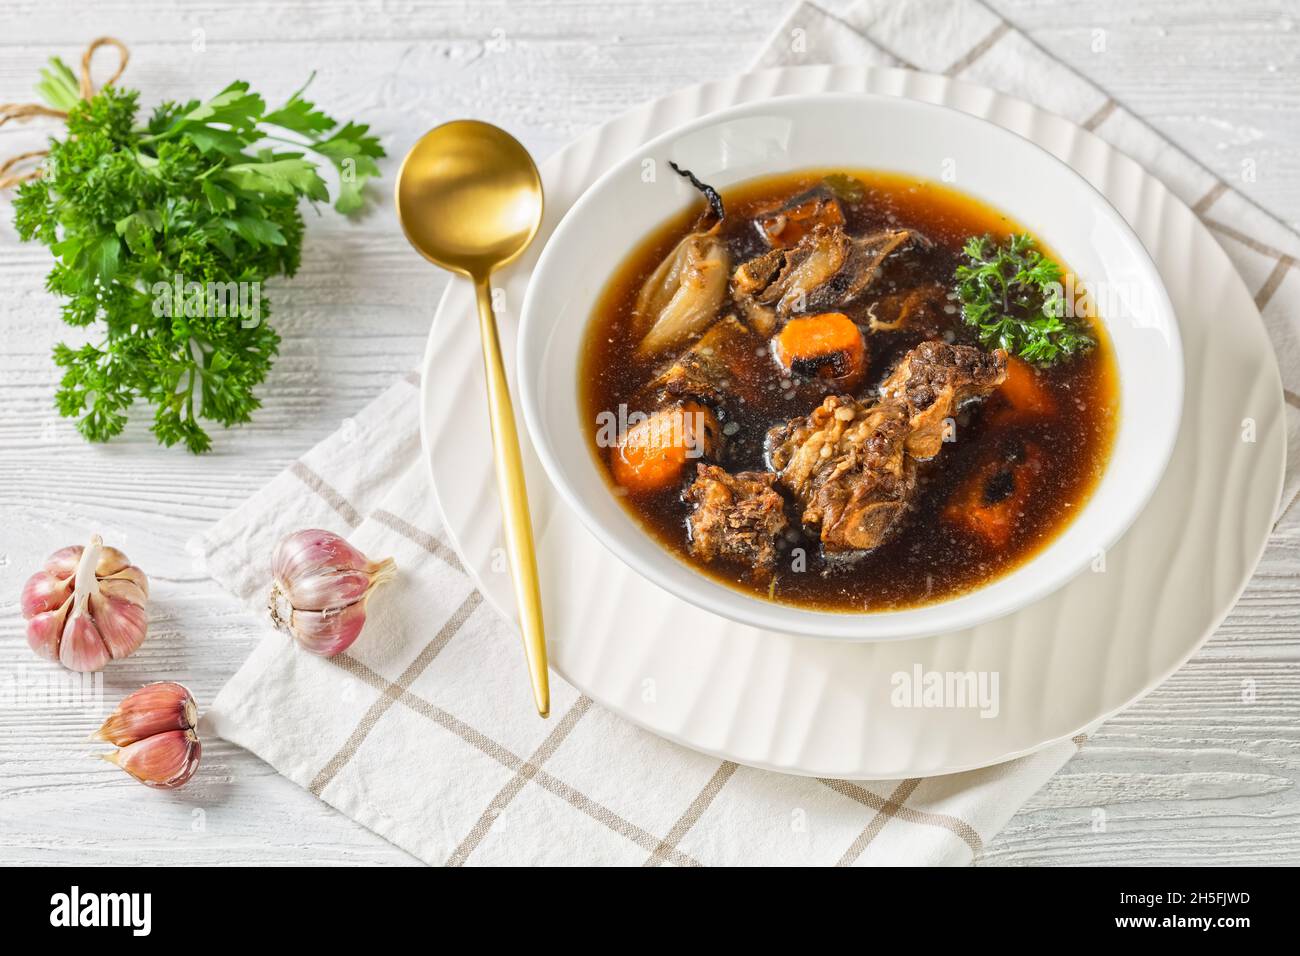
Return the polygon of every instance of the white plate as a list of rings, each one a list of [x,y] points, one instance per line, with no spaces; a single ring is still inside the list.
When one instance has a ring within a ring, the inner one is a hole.
[[[766,99],[715,112],[655,139],[610,169],[574,204],[549,240],[532,272],[519,330],[516,403],[522,410],[534,448],[565,503],[612,553],[663,589],[704,609],[755,627],[828,639],[875,640],[910,638],[974,627],[1042,600],[1086,568],[1132,524],[1159,483],[1177,438],[1183,394],[1183,362],[1176,318],[1158,272],[1140,242],[1110,203],[1068,166],[1028,140],[959,110],[894,96],[826,92]],[[1100,303],[1118,367],[1120,420],[1107,470],[1091,495],[1056,537],[1023,565],[966,593],[924,606],[864,613],[831,612],[773,602],[717,581],[662,546],[610,491],[606,469],[591,453],[579,386],[584,337],[608,280],[643,237],[698,200],[698,194],[679,177],[666,173],[646,182],[646,162],[672,160],[723,191],[757,175],[816,167],[858,166],[930,180],[945,164],[957,171],[959,188],[1032,230],[1077,273]]]
[[[946,773],[1000,762],[1065,737],[1122,708],[1160,683],[1199,647],[1234,604],[1262,553],[1281,489],[1285,452],[1282,394],[1276,361],[1252,298],[1220,248],[1190,210],[1136,164],[1076,125],[1013,98],[939,76],[871,67],[803,67],[772,70],[689,88],[612,121],[549,159],[542,167],[548,202],[541,241],[591,182],[641,143],[680,124],[726,106],[776,95],[834,90],[875,92],[941,103],[990,119],[1038,143],[1073,167],[1107,197],[1133,227],[1157,264],[1180,321],[1187,376],[1182,426],[1169,468],[1147,508],[1105,559],[1104,572],[1086,572],[1046,599],[1007,617],[964,631],[897,642],[847,645],[761,631],[701,611],[650,584],[605,551],[559,500],[530,450],[525,448],[553,667],[599,703],[656,733],[718,757],[781,771],[844,778],[895,778]],[[467,284],[455,282],[441,301],[426,354],[421,401],[424,444],[449,535],[489,603],[513,618],[511,589],[499,555],[499,524],[478,344],[471,331],[472,295]],[[918,670],[924,675],[975,672],[998,679],[997,714],[984,718],[978,708],[901,706],[897,691]],[[510,363],[518,312],[541,243],[497,280],[504,290],[502,336]]]

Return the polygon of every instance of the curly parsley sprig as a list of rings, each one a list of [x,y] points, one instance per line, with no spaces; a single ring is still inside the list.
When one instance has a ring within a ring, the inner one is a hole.
[[[987,347],[1000,347],[1031,362],[1046,365],[1085,351],[1095,344],[1093,337],[1082,326],[1064,321],[1060,266],[1037,251],[1033,238],[1025,234],[1015,234],[1000,246],[987,236],[969,238],[963,250],[968,262],[955,269],[956,294],[961,302],[964,321],[976,330],[980,342]]]
[[[328,202],[329,190],[309,152],[334,165],[340,173],[336,210],[348,214],[362,208],[364,183],[379,173],[376,160],[386,154],[367,126],[333,120],[297,92],[275,110],[243,82],[232,83],[208,102],[162,103],[143,127],[137,125],[138,93],[110,86],[82,101],[73,72],[56,58],[37,89],[52,106],[69,111],[66,137],[52,141],[42,177],[22,185],[13,206],[18,237],[47,245],[57,259],[46,280],[47,290],[63,298],[62,317],[69,325],[103,331],[96,341],[80,346],[56,345],[53,360],[64,370],[55,401],[60,414],[78,419],[78,430],[90,441],[105,441],[121,433],[136,398],[154,406],[152,430],[163,445],[181,443],[197,454],[212,445],[202,421],[228,426],[248,421],[260,403],[253,390],[264,380],[278,351],[280,337],[264,320],[270,309],[260,285],[276,275],[292,276],[299,266],[304,227],[299,201]],[[171,308],[159,315],[156,291],[179,280],[187,288],[255,288],[257,322],[224,310]]]

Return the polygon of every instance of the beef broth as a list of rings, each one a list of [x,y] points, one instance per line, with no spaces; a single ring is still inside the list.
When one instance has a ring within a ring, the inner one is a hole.
[[[666,223],[638,247],[609,282],[590,321],[581,368],[580,403],[593,453],[608,476],[611,450],[597,439],[602,413],[652,412],[673,386],[709,363],[726,365],[722,397],[704,398],[721,430],[721,450],[707,460],[731,473],[773,471],[766,443],[769,431],[813,412],[831,394],[851,395],[863,402],[877,401],[879,388],[909,352],[925,342],[979,345],[950,290],[968,236],[989,234],[997,241],[1025,229],[993,209],[946,186],[878,172],[810,170],[756,180],[723,191],[727,215],[713,236],[725,245],[731,269],[774,250],[772,209],[821,188],[832,173],[843,229],[869,256],[886,238],[890,254],[862,292],[849,281],[828,289],[833,308],[861,328],[866,346],[866,374],[850,388],[834,388],[839,367],[829,358],[821,375],[814,366],[781,367],[765,317],[775,316],[776,328],[789,322],[788,305],[751,317],[729,295],[710,326],[720,330],[705,348],[688,354],[698,335],[663,354],[643,355],[635,304],[647,279],[708,213],[703,203]],[[1045,546],[1080,512],[1106,466],[1118,415],[1116,369],[1104,325],[1094,317],[1085,320],[1097,346],[1045,368],[1011,360],[1008,382],[955,414],[939,455],[915,462],[915,488],[896,532],[876,548],[845,554],[824,548],[816,529],[800,523],[801,505],[785,490],[787,516],[773,575],[760,577],[751,566],[714,547],[705,561],[691,549],[689,521],[695,496],[685,494],[696,472],[664,489],[633,490],[610,484],[642,526],[667,549],[714,579],[782,603],[840,612],[882,610],[934,603],[979,587],[1017,567]],[[818,228],[792,216],[783,225],[791,242],[815,243]],[[800,215],[823,216],[811,201],[795,205]],[[716,323],[734,314],[739,320],[721,328]],[[845,181],[861,186],[842,193]]]

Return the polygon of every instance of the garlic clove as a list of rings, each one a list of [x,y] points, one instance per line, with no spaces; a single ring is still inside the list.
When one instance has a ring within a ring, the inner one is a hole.
[[[117,582],[134,584],[143,599],[135,603],[143,603],[147,600],[149,592],[147,578],[143,571],[139,568],[134,566],[129,566],[100,581],[102,587]]]
[[[148,684],[124,698],[117,708],[91,738],[105,741],[119,747],[125,747],[143,739],[174,730],[193,730],[197,724],[197,707],[193,697],[187,688],[175,682],[165,681]]]
[[[110,754],[100,755],[106,760],[114,764],[148,786],[161,789],[174,789],[188,781],[197,769],[201,756],[201,744],[193,729],[167,731],[141,739]]]
[[[365,601],[359,601],[336,610],[329,611],[293,610],[289,624],[290,633],[307,652],[325,657],[332,657],[349,647],[359,635],[366,621]]]
[[[68,612],[71,606],[71,598],[60,607],[31,617],[27,623],[27,638],[30,648],[41,657],[53,661],[59,661],[60,657],[59,652],[60,640]]]
[[[62,579],[46,570],[35,572],[26,582],[21,593],[21,611],[26,618],[56,609],[62,606],[72,594],[73,584],[71,577]]]
[[[124,553],[115,547],[102,546],[95,568],[95,576],[102,578],[117,574],[130,566],[129,560]]]
[[[99,586],[99,595],[117,601],[143,606],[147,600],[147,595],[134,581],[124,578],[114,578],[100,579]]]
[[[141,604],[106,597],[102,592],[89,598],[89,610],[96,629],[112,659],[120,659],[128,656],[138,649],[147,635],[147,616]]]
[[[69,546],[58,550],[50,555],[43,566],[46,571],[61,578],[70,577],[74,574],[84,551],[84,546]]]
[[[308,574],[295,580],[282,582],[285,596],[295,609],[319,611],[355,602],[363,597],[371,584],[371,576],[366,571],[343,569],[329,572]]]
[[[109,651],[93,621],[88,615],[74,611],[67,619],[59,646],[58,659],[68,669],[79,672],[91,672],[101,670],[111,658]]]
[[[371,564],[367,557],[343,538],[331,532],[319,529],[307,529],[289,534],[278,545],[272,561],[272,574],[278,580],[290,583],[310,574],[327,574],[332,572],[352,570],[367,571]]]

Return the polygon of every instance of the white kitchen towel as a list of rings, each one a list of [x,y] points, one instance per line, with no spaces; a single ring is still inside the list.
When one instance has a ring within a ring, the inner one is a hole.
[[[363,639],[330,661],[308,655],[271,631],[216,699],[204,720],[216,734],[247,748],[322,799],[430,864],[961,864],[971,862],[1018,808],[1084,744],[1081,736],[996,767],[945,777],[864,782],[792,777],[738,766],[667,743],[603,710],[560,679],[553,679],[554,718],[537,720],[522,682],[522,658],[515,630],[484,604],[444,539],[419,447],[415,378],[403,379],[212,529],[202,542],[210,574],[252,607],[264,604],[272,549],[283,533],[303,527],[326,527],[344,534],[372,557],[395,556],[401,572],[376,601]],[[976,1],[896,3],[869,0],[839,19],[808,3],[795,7],[756,65],[860,61],[949,72],[1043,104],[1095,130],[1154,170],[1206,217],[1257,294],[1283,361],[1291,438],[1297,436],[1296,390],[1300,238],[1248,203],[1079,76],[1065,69]],[[1289,468],[1285,503],[1295,497],[1297,468]]]

